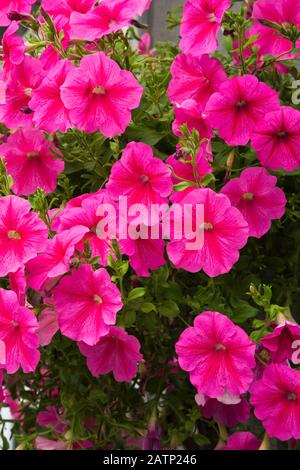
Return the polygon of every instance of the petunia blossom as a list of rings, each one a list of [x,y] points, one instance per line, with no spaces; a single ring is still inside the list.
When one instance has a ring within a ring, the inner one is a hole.
[[[121,295],[117,287],[113,284],[107,271],[103,268],[94,271],[90,265],[81,265],[77,271],[73,271],[70,276],[65,276],[54,289],[54,306],[58,313],[58,322],[62,334],[76,341],[82,341],[91,346],[96,345],[100,338],[109,332],[110,326],[115,324],[117,312],[122,308],[122,304]]]
[[[29,107],[34,111],[33,122],[35,126],[48,132],[53,133],[57,131],[64,133],[70,128],[72,128],[72,122],[70,121],[69,112],[65,107],[61,97],[61,88],[64,83],[69,72],[76,68],[67,60],[60,60],[48,73],[39,87],[33,91],[31,100],[29,103]]]
[[[52,239],[48,240],[43,252],[31,260],[26,265],[26,269],[28,273],[28,283],[30,287],[36,290],[40,290],[47,280],[55,279],[69,271],[70,267],[70,259],[74,253],[76,244],[83,239],[84,235],[88,232],[88,228],[83,226],[78,225],[68,230],[60,232]]]
[[[38,350],[38,339],[37,332],[38,324],[35,316],[28,308],[21,306],[18,301],[16,293],[12,291],[8,291],[0,288],[0,340],[4,341],[6,349],[6,363],[5,368],[9,374],[13,374],[21,367],[25,373],[34,371],[40,359],[40,354]]]
[[[179,45],[182,51],[184,52],[198,57],[204,54],[213,52],[218,48],[217,34],[221,26],[222,19],[225,12],[230,6],[230,0],[188,0],[185,4],[183,12],[183,17],[180,30],[181,40]]]
[[[6,26],[10,24],[10,20],[8,16],[9,13],[15,12],[17,13],[26,14],[30,13],[32,5],[34,4],[36,0],[1,0],[0,9],[0,26]]]
[[[42,7],[50,16],[54,18],[58,18],[62,17],[66,23],[68,22],[72,13],[75,12],[86,14],[90,11],[95,3],[95,0],[42,0]]]
[[[182,230],[183,236],[179,237],[175,230],[172,230],[171,236],[171,240],[167,247],[167,251],[170,261],[174,264],[176,268],[180,268],[190,272],[199,272],[202,268],[209,277],[215,277],[230,271],[233,266],[239,259],[239,250],[244,247],[248,239],[248,225],[239,210],[231,205],[229,198],[222,194],[218,194],[208,188],[203,188],[190,191],[184,198],[179,201],[184,213],[184,205],[191,205],[191,210],[190,217],[193,223],[188,226],[182,223]],[[197,217],[197,206],[203,206],[203,215],[204,219],[203,221],[200,213]]]
[[[186,125],[191,134],[193,130],[197,130],[199,132],[199,136],[201,140],[205,138],[209,139],[213,136],[213,132],[209,124],[206,119],[206,115],[202,106],[202,105],[191,99],[183,101],[180,105],[175,105],[174,109],[175,115],[175,120],[172,126],[173,133],[178,136],[183,136],[181,129],[181,125]]]
[[[72,39],[77,39],[93,41],[97,39],[101,39],[104,36],[115,32],[130,24],[133,18],[140,15],[148,8],[150,4],[149,0],[102,0],[100,4],[89,12],[78,13],[76,12],[72,13],[70,22],[71,26],[71,35]]]
[[[218,450],[227,451],[258,450],[261,444],[261,440],[257,439],[255,435],[250,432],[243,431],[245,432],[237,432],[231,435],[228,439],[226,445]]]
[[[0,147],[1,153],[4,157],[8,174],[12,176],[13,180],[12,191],[18,195],[29,195],[35,192],[39,188],[43,189],[47,194],[52,192],[56,189],[58,175],[64,171],[64,163],[62,159],[54,156],[53,152],[58,152],[53,143],[46,139],[44,134],[38,130],[33,128],[23,128],[18,130],[9,137],[6,144],[4,144]]]
[[[251,390],[250,402],[254,408],[254,413],[257,418],[262,421],[264,427],[269,436],[284,441],[291,439],[300,439],[300,371],[292,369],[286,365],[278,364],[271,364],[265,370],[262,379],[255,382]]]
[[[121,196],[127,197],[127,203],[128,207],[135,204],[144,204],[150,210],[152,204],[163,204],[168,202],[167,198],[171,192],[173,187],[171,175],[171,172],[167,165],[159,159],[153,156],[153,152],[150,146],[143,143],[131,142],[126,147],[123,152],[121,159],[113,165],[109,179],[106,188],[113,199],[117,200]]]
[[[222,189],[222,193],[228,196],[233,206],[237,207],[243,215],[249,226],[249,236],[259,238],[269,231],[271,227],[272,220],[279,219],[283,216],[285,212],[286,198],[283,190],[276,186],[277,178],[268,174],[264,168],[252,167],[243,170],[239,178],[235,178],[229,181]]]
[[[70,71],[64,83],[61,88],[61,94],[62,100],[65,106],[70,112],[70,118],[73,123],[80,130],[87,132],[94,132],[98,130],[107,137],[113,137],[124,132],[131,120],[131,110],[139,106],[143,90],[132,73],[126,70],[122,70],[116,62],[109,58],[102,52],[97,53],[86,56],[82,59],[79,67]]]
[[[24,58],[25,46],[23,39],[19,36],[15,34],[19,27],[17,22],[13,21],[9,27],[8,27],[3,35],[2,41],[3,57],[2,79],[6,81],[9,79],[10,75],[13,65],[20,65]]]
[[[188,99],[193,99],[204,107],[212,94],[218,91],[222,83],[228,79],[220,61],[205,54],[199,57],[195,57],[188,54],[180,54],[174,60],[171,67],[171,72],[172,78],[169,84],[168,91],[169,100],[174,104],[179,104]]]
[[[11,69],[10,78],[7,84],[6,95],[6,103],[0,105],[0,121],[4,123],[8,128],[13,129],[23,126],[31,126],[33,114],[33,110],[28,106],[31,99],[33,90],[40,85],[45,75],[45,73],[39,60],[29,56],[25,56],[23,61],[18,65],[14,65]]]
[[[300,111],[290,107],[284,106],[277,111],[268,112],[257,124],[254,128],[251,138],[252,142],[252,146],[257,153],[258,158],[262,165],[273,170],[283,169],[287,171],[293,171],[300,168]]]
[[[235,77],[222,84],[219,91],[211,96],[206,106],[205,110],[209,124],[214,128],[218,130],[220,137],[225,140],[228,145],[246,145],[249,141],[253,130],[259,120],[263,118],[265,114],[271,111],[279,110],[279,100],[277,92],[264,83],[260,82],[255,76],[247,75],[240,77]]]
[[[226,394],[237,396],[247,391],[253,379],[253,369],[255,365],[255,345],[250,339],[244,330],[237,326],[226,316],[218,312],[206,311],[196,317],[194,321],[194,326],[184,330],[176,344],[176,349],[180,367],[189,373],[191,382],[197,389],[198,393],[206,395],[211,398],[219,398]]]
[[[8,273],[15,272],[28,261],[36,256],[38,251],[42,250],[45,246],[48,235],[48,230],[46,225],[35,213],[31,212],[31,206],[27,200],[15,196],[6,196],[0,199],[0,277],[6,276]]]
[[[79,343],[80,352],[87,358],[87,365],[92,375],[96,377],[112,372],[115,380],[119,382],[130,382],[136,376],[137,372],[138,363],[142,361],[143,357],[140,351],[141,345],[135,336],[129,335],[124,329],[117,327],[110,327],[108,334],[100,338],[99,342],[92,347],[84,343]]]
[[[294,347],[294,342],[300,341],[300,326],[294,323],[287,321],[275,327],[273,333],[270,333],[261,339],[261,343],[270,353],[273,362],[278,363],[282,363],[287,360],[293,360],[293,355],[296,351]]]
[[[243,397],[239,403],[229,405],[222,403],[216,399],[208,398],[200,409],[202,416],[206,418],[213,418],[217,422],[225,426],[229,427],[233,427],[240,423],[246,423],[250,417],[250,407],[247,401]]]

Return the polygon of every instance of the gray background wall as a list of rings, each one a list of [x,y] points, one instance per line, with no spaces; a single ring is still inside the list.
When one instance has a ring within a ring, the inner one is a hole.
[[[145,14],[144,21],[149,25],[149,29],[153,38],[153,42],[160,41],[170,41],[178,39],[178,30],[174,29],[170,30],[166,29],[167,23],[166,25],[167,12],[183,4],[183,0],[152,0],[152,5],[149,11]]]

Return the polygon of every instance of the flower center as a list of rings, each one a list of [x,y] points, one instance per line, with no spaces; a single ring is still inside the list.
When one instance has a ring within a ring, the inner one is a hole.
[[[205,222],[203,225],[204,230],[209,231],[213,230],[213,225],[209,222]]]
[[[24,89],[24,93],[27,97],[31,98],[32,96],[32,88],[26,88]]]
[[[241,101],[237,102],[236,107],[239,109],[243,109],[247,106],[247,102],[244,100],[239,100]]]
[[[13,319],[12,324],[14,328],[18,328],[20,326],[18,322],[14,320]]]
[[[283,131],[281,131],[277,133],[278,138],[286,138],[287,136],[287,132]]]
[[[291,401],[295,401],[297,398],[296,394],[292,392],[288,392],[287,395],[287,399]]]
[[[114,20],[112,19],[109,23],[109,28],[113,28],[116,24],[116,20]]]
[[[40,156],[39,155],[37,152],[28,152],[27,154],[27,158],[30,159],[36,158]]]
[[[149,181],[149,177],[146,175],[142,175],[141,178],[142,183],[147,183]]]
[[[103,304],[103,300],[102,297],[96,294],[95,294],[93,298],[95,302],[99,304]]]
[[[242,197],[245,200],[249,200],[249,201],[253,200],[254,196],[254,194],[249,192],[245,193],[244,193]]]
[[[211,12],[213,13],[208,14],[207,19],[210,23],[213,23],[217,21],[217,17],[216,17],[215,13]]]
[[[15,240],[19,240],[21,239],[21,235],[16,231],[14,230],[10,230],[7,235],[9,239]]]
[[[222,351],[226,350],[226,347],[222,344],[216,344],[215,346],[215,350],[218,351]]]
[[[105,88],[102,86],[97,86],[93,89],[93,93],[96,94],[101,95],[105,95],[106,93]]]

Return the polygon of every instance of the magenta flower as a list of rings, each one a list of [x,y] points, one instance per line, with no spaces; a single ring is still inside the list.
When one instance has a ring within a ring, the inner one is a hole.
[[[275,111],[279,109],[279,99],[277,93],[272,88],[261,82],[255,77],[250,75],[245,75],[241,77],[234,77],[221,85],[220,91],[212,95],[207,104],[205,111],[208,116],[208,121],[212,127],[218,130],[221,138],[225,140],[228,145],[246,145],[249,141],[253,130],[258,121],[263,118],[266,113],[271,111]]]
[[[300,168],[300,111],[292,108],[284,106],[277,111],[267,113],[257,124],[254,128],[251,138],[252,142],[252,146],[256,151],[261,164],[273,170],[283,169],[287,171],[293,171]]]
[[[194,233],[185,233],[181,239],[176,239],[171,232],[171,240],[167,247],[167,252],[170,260],[176,267],[191,272],[199,272],[202,268],[209,277],[215,277],[230,271],[233,266],[239,259],[239,250],[244,247],[248,239],[248,225],[240,212],[237,208],[231,206],[230,201],[225,195],[216,193],[210,189],[206,188],[191,190],[184,198],[178,202],[183,208],[185,204],[191,204],[193,210],[191,214],[194,228],[196,221],[195,209],[197,204],[202,204],[204,207],[204,220]],[[201,235],[200,230],[204,231],[204,238],[202,247],[190,247],[187,243],[192,243],[196,241],[196,235]]]
[[[287,360],[292,360],[293,353],[295,353],[295,349],[292,347],[295,340],[300,340],[300,328],[297,324],[286,321],[285,323],[279,325],[275,328],[273,332],[261,339],[261,343],[266,349],[270,351],[271,357],[273,362],[278,363],[282,363]]]
[[[180,43],[180,47],[184,52],[198,57],[204,54],[213,52],[218,48],[217,34],[221,26],[222,19],[225,12],[230,6],[230,0],[188,0],[185,4],[183,13],[183,17],[180,30],[181,39]]]
[[[26,267],[22,266],[16,272],[12,272],[8,274],[9,280],[10,289],[16,293],[17,295],[18,301],[20,305],[25,306],[26,306],[27,300],[26,294],[27,286],[26,278],[25,273],[25,268]]]
[[[244,217],[249,226],[249,236],[260,238],[270,230],[272,220],[279,219],[283,216],[285,212],[286,198],[284,193],[280,188],[276,187],[277,178],[268,174],[265,169],[256,167],[244,169],[239,178],[232,179],[222,188],[222,193],[228,196],[233,206],[237,207]]]
[[[183,136],[181,129],[180,129],[182,125],[186,125],[191,134],[194,129],[199,132],[199,135],[201,140],[205,138],[209,139],[213,136],[213,132],[206,118],[202,105],[191,99],[187,99],[179,105],[175,105],[174,109],[175,115],[175,120],[172,126],[173,133],[178,136]]]
[[[52,239],[48,240],[43,252],[31,260],[26,265],[26,269],[28,273],[28,283],[30,287],[38,291],[42,288],[47,280],[55,280],[70,270],[70,258],[74,255],[76,245],[84,236],[88,232],[88,228],[83,226],[78,225],[68,230],[60,232]]]
[[[237,396],[247,391],[253,379],[253,369],[255,365],[255,345],[249,338],[245,331],[238,327],[226,316],[217,312],[206,311],[196,317],[193,326],[184,330],[176,344],[176,351],[178,355],[179,364],[182,369],[189,372],[191,383],[196,387],[199,394],[204,394],[211,398],[219,398],[224,395]]]
[[[50,150],[58,151],[51,142],[46,139],[43,133],[36,129],[30,128],[25,128],[18,130],[8,138],[7,143],[1,146],[1,152],[5,159],[7,171],[13,178],[13,184],[12,188],[15,194],[20,195],[29,195],[35,192],[38,188],[42,188],[46,193],[50,193],[54,191],[56,187],[58,175],[64,171],[64,163],[62,159],[56,158]]]
[[[300,372],[291,368],[286,365],[276,364],[271,364],[266,368],[262,379],[257,381],[251,389],[251,395],[250,402],[254,407],[254,412],[257,418],[263,422],[263,426],[270,437],[274,437],[280,440],[285,441],[293,438],[300,439]]]
[[[13,21],[9,27],[8,27],[3,35],[2,41],[3,55],[3,60],[2,79],[6,81],[9,80],[11,71],[13,65],[20,65],[24,58],[25,46],[24,42],[21,37],[15,34],[19,27],[17,22]]]
[[[90,265],[81,265],[77,271],[73,271],[70,276],[65,276],[54,290],[54,305],[58,313],[58,320],[61,332],[66,336],[77,341],[82,341],[89,345],[93,346],[99,341],[100,337],[105,336],[109,331],[110,325],[114,325],[116,321],[116,314],[122,307],[121,295],[118,289],[112,282],[106,270],[102,268],[94,272]]]
[[[217,450],[227,450],[231,451],[236,450],[258,450],[261,444],[261,441],[257,439],[255,435],[250,432],[237,432],[229,436],[229,437],[225,446]]]
[[[121,159],[113,165],[108,183],[106,187],[112,198],[116,200],[121,196],[127,196],[127,202],[128,206],[135,204],[143,204],[150,209],[150,204],[159,204],[168,203],[167,198],[171,192],[173,187],[170,168],[159,159],[154,157],[151,147],[143,143],[131,142],[126,147],[123,152]]]
[[[50,344],[52,339],[59,329],[58,321],[57,317],[57,313],[52,307],[48,307],[43,310],[38,319],[38,331],[39,345],[44,347]]]
[[[114,379],[119,382],[130,382],[136,376],[137,372],[138,363],[144,359],[140,351],[140,344],[136,337],[129,335],[124,329],[117,327],[110,327],[108,334],[101,337],[98,343],[93,346],[90,346],[84,343],[79,343],[80,352],[87,358],[87,366],[93,376],[97,377],[113,372]]]
[[[6,276],[8,273],[15,272],[28,261],[36,256],[38,251],[42,250],[46,243],[48,232],[46,225],[35,213],[31,212],[31,207],[28,201],[16,196],[5,196],[0,201],[0,277]]]
[[[246,423],[250,417],[250,407],[247,401],[243,397],[240,402],[236,404],[229,404],[229,405],[222,403],[216,399],[208,398],[203,406],[201,406],[201,415],[204,417],[209,419],[212,418],[217,422],[225,426],[229,427],[233,427],[240,423]]]
[[[0,121],[4,123],[8,128],[15,129],[21,126],[31,126],[32,122],[33,112],[29,106],[33,90],[39,86],[44,78],[45,73],[39,60],[29,56],[25,56],[21,64],[14,66],[11,70],[11,74],[10,79],[7,84],[6,95],[6,103],[0,105]]]
[[[43,0],[42,5],[43,9],[53,18],[58,18],[62,21],[68,22],[72,13],[75,12],[86,14],[90,11],[95,3],[95,0]]]
[[[138,51],[140,55],[152,56],[155,55],[156,49],[151,49],[151,37],[150,33],[147,32],[143,34],[142,35],[138,43]]]
[[[104,36],[115,32],[130,24],[131,20],[136,16],[142,15],[142,14],[150,5],[149,0],[102,0],[99,6],[87,13],[72,13],[70,22],[71,26],[71,35],[72,39],[77,39],[93,41],[101,38]]]
[[[150,227],[145,227],[145,230],[148,231],[148,239],[139,238],[134,240],[129,237],[126,239],[120,241],[120,248],[122,253],[128,255],[130,264],[138,276],[145,277],[151,276],[149,270],[155,270],[167,263],[164,257],[165,242],[162,238],[156,239],[151,239]]]
[[[10,24],[10,19],[9,21],[8,15],[9,13],[14,12],[25,14],[29,14],[31,10],[31,6],[35,3],[36,0],[1,0],[0,9],[0,26],[6,26]]]
[[[108,57],[102,52],[98,52],[94,54],[85,56],[81,61],[80,67],[70,72],[67,77],[65,82],[61,88],[61,94],[62,100],[66,108],[70,110],[70,116],[71,120],[80,130],[88,132],[93,132],[98,130],[107,137],[113,137],[124,132],[131,119],[131,110],[138,107],[143,93],[143,89],[131,73],[125,70],[121,70],[117,63]]]
[[[105,237],[99,237],[99,223],[106,217],[101,215],[97,215],[98,209],[101,204],[109,204],[113,206],[114,202],[110,198],[105,190],[100,190],[102,191],[94,195],[90,194],[77,198],[78,207],[76,206],[74,200],[69,202],[66,208],[54,219],[53,228],[55,230],[59,233],[70,229],[77,226],[88,228],[87,231],[83,238],[76,244],[76,247],[79,251],[84,252],[84,244],[88,241],[93,257],[99,256],[99,261],[103,266],[107,266],[108,262],[108,256],[112,253],[111,240],[108,233]],[[110,222],[115,223],[115,218]]]
[[[168,89],[168,94],[170,101],[174,104],[179,104],[188,99],[192,99],[203,106],[205,106],[210,96],[219,90],[221,84],[227,80],[227,76],[220,61],[207,55],[203,55],[200,57],[195,57],[188,54],[180,54],[175,59],[171,67],[171,73],[172,77]]]
[[[34,371],[40,359],[40,354],[38,350],[38,338],[37,334],[38,324],[35,316],[28,308],[21,306],[18,301],[16,293],[12,291],[8,291],[0,288],[0,340],[4,341],[6,349],[6,369],[9,374],[15,373],[21,367],[25,373]]]
[[[69,115],[69,111],[64,106],[61,96],[61,88],[65,82],[67,75],[76,68],[67,60],[60,60],[48,73],[39,87],[33,91],[31,101],[29,102],[29,106],[34,112],[33,121],[35,126],[48,132],[53,133],[57,131],[66,132],[72,125]]]

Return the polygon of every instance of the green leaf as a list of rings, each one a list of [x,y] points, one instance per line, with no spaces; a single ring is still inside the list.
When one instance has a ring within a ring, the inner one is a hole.
[[[144,296],[146,292],[146,288],[142,287],[140,287],[133,289],[128,295],[128,300],[129,302],[137,299]]]
[[[171,299],[160,304],[158,308],[159,313],[163,316],[170,318],[174,318],[178,316],[180,312],[178,305],[173,301]]]
[[[174,185],[173,187],[174,191],[179,192],[185,190],[186,188],[193,187],[197,187],[197,184],[194,182],[187,181],[183,181],[179,183]]]
[[[146,303],[143,303],[141,307],[141,311],[144,313],[148,313],[152,311],[157,311],[156,307],[153,303],[149,302],[144,302]]]

